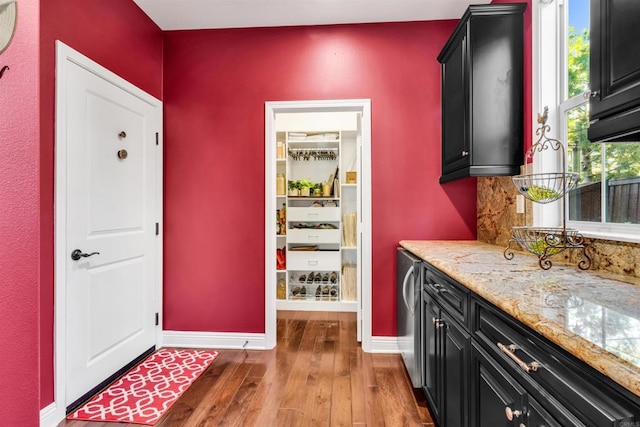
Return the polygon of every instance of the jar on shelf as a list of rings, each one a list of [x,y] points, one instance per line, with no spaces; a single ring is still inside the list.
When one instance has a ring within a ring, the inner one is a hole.
[[[286,181],[285,176],[283,173],[279,173],[276,177],[276,195],[285,195],[286,193]]]
[[[284,145],[283,141],[277,141],[277,149],[276,158],[279,159],[285,159],[285,152]]]
[[[277,283],[277,299],[283,300],[286,299],[286,284],[284,279],[280,278]]]

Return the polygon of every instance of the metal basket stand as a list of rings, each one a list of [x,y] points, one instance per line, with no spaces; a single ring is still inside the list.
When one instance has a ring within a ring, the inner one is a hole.
[[[512,177],[513,182],[520,194],[535,203],[549,203],[554,201],[561,200],[562,206],[562,227],[555,228],[549,227],[536,227],[524,226],[512,227],[511,238],[504,252],[504,257],[509,260],[514,259],[514,253],[510,246],[515,242],[523,249],[537,256],[539,266],[546,271],[552,267],[549,257],[570,249],[578,249],[582,251],[578,267],[583,270],[591,268],[591,259],[586,252],[586,247],[583,237],[576,229],[566,229],[566,195],[576,184],[579,178],[578,174],[566,172],[566,163],[564,146],[560,140],[546,137],[551,127],[546,124],[549,109],[545,107],[543,115],[538,114],[538,122],[541,126],[535,131],[539,138],[525,154],[525,164],[532,160],[534,155],[550,149],[560,153],[562,173],[547,173],[520,175]]]

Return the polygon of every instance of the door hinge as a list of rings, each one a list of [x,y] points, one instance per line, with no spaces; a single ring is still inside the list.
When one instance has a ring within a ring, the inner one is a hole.
[[[157,311],[155,314],[155,325],[158,326],[159,324],[159,314]]]
[[[159,224],[157,221],[155,224],[155,235],[159,235]]]
[[[155,134],[156,145],[159,145],[159,134],[157,131]]]

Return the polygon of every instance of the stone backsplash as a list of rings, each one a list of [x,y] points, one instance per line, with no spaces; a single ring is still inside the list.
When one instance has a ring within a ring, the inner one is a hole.
[[[510,177],[478,177],[477,182],[477,240],[505,248],[510,240],[511,227],[531,224],[531,206],[527,205],[525,211],[530,214],[516,214],[516,197],[518,193]],[[640,277],[640,244],[587,238],[584,242],[588,245],[587,252],[592,259],[592,269],[605,270],[614,273]],[[567,262],[577,264],[576,257],[580,251],[567,251],[551,257],[551,261],[564,258]],[[515,243],[511,248],[516,249]]]

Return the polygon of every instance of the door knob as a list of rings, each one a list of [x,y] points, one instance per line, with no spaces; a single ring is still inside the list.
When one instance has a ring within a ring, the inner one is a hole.
[[[518,410],[512,410],[508,405],[505,409],[505,413],[506,417],[509,421],[511,421],[515,418],[517,418],[521,416],[522,414],[522,412]]]
[[[77,261],[83,258],[89,257],[95,255],[100,254],[99,252],[95,252],[87,254],[88,253],[83,253],[80,249],[76,249],[72,251],[71,255],[71,259],[75,261]]]

